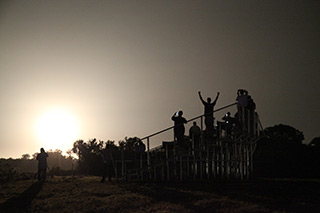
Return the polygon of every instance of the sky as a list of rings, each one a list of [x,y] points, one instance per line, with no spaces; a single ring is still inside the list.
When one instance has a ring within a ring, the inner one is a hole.
[[[198,96],[198,91],[202,92],[203,97],[214,97],[220,92],[216,109],[235,102],[237,89],[242,88],[247,89],[255,102],[263,127],[269,127],[280,123],[292,126],[303,132],[306,138],[304,143],[308,143],[315,137],[320,136],[319,122],[320,118],[319,71],[320,41],[320,1],[303,1],[254,0],[232,1],[120,1],[66,1],[62,0],[52,1],[19,1],[0,1],[0,158],[19,158],[22,154],[39,152],[39,148],[68,150],[72,148],[72,143],[79,139],[87,140],[94,138],[105,141],[110,140],[118,141],[128,137],[136,136],[141,138],[173,125],[171,118],[174,112],[182,109],[187,120],[203,113],[203,107]],[[150,138],[151,146],[159,145],[162,140],[171,140],[171,131],[163,134],[156,139]],[[227,110],[215,114],[216,120],[220,119]],[[234,108],[228,110],[234,113]]]

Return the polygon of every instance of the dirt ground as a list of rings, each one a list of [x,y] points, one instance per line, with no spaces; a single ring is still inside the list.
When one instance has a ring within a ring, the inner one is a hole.
[[[0,212],[320,212],[320,180],[286,179],[260,179],[242,182],[224,182],[220,181],[196,182],[176,182],[164,183],[134,182],[114,181],[110,183],[99,183],[100,177],[77,177],[73,179],[70,177],[56,177],[47,179],[44,183],[30,180],[13,182],[0,185]]]

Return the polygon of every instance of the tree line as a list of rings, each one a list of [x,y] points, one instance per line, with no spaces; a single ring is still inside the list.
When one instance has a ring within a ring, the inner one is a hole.
[[[257,177],[286,177],[309,178],[320,178],[320,137],[316,137],[308,144],[303,143],[304,137],[304,133],[288,125],[280,124],[272,127],[269,127],[264,130],[262,136],[257,142],[257,146],[254,155],[254,175]],[[68,156],[62,155],[62,151],[58,150],[53,151],[49,150],[48,166],[50,167],[51,172],[57,175],[71,174],[71,169],[80,174],[97,175],[101,175],[102,161],[102,152],[107,143],[117,159],[120,158],[120,150],[126,150],[126,155],[133,151],[140,138],[135,137],[125,137],[124,140],[120,140],[117,145],[111,140],[104,141],[95,139],[89,139],[88,141],[78,140],[74,143],[72,148],[67,152]],[[0,177],[4,177],[13,174],[27,172],[35,172],[37,169],[37,164],[36,157],[38,153],[34,153],[31,157],[29,154],[23,154],[20,159],[0,159]],[[77,158],[72,157],[73,154],[77,154]]]
[[[254,154],[254,174],[259,177],[284,177],[307,178],[320,178],[320,168],[319,164],[320,160],[320,137],[316,137],[308,144],[303,144],[304,137],[304,133],[288,125],[279,124],[272,127],[269,127],[264,130],[264,134],[257,143],[257,147]]]
[[[48,175],[65,175],[78,174],[101,175],[102,161],[102,151],[108,143],[111,150],[128,150],[133,151],[135,146],[139,139],[136,137],[125,137],[124,139],[119,141],[117,146],[112,140],[104,141],[95,139],[89,139],[88,141],[78,140],[74,143],[72,148],[67,151],[67,156],[62,154],[61,149],[47,151],[49,157],[47,158],[48,170]],[[15,159],[10,158],[8,159],[0,158],[0,182],[6,182],[11,180],[24,179],[31,179],[37,171],[38,161],[37,163],[36,157],[39,153],[37,152],[31,155],[29,154],[23,154],[21,158]],[[73,157],[73,153],[77,155],[77,157]]]

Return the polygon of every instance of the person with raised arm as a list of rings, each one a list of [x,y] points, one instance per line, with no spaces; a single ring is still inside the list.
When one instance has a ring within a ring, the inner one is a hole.
[[[171,119],[174,121],[174,133],[175,137],[177,140],[179,146],[183,146],[184,137],[185,129],[184,124],[188,122],[187,121],[183,116],[182,118],[183,112],[184,111],[178,111],[180,112],[175,112]]]
[[[210,97],[207,98],[207,102],[205,101],[204,100],[201,95],[201,91],[199,91],[198,93],[201,101],[204,106],[204,111],[205,121],[206,129],[207,133],[213,133],[214,125],[214,118],[213,114],[214,110],[214,106],[215,106],[220,94],[221,93],[217,92],[217,95],[214,101],[212,103]]]

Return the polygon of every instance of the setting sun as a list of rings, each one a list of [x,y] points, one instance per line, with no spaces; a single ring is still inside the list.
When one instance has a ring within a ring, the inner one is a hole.
[[[58,109],[53,109],[46,112],[40,116],[36,123],[35,128],[37,136],[40,141],[41,145],[47,149],[59,149],[63,151],[72,148],[72,144],[78,137],[79,131],[79,127],[78,123],[73,115],[64,110]]]

